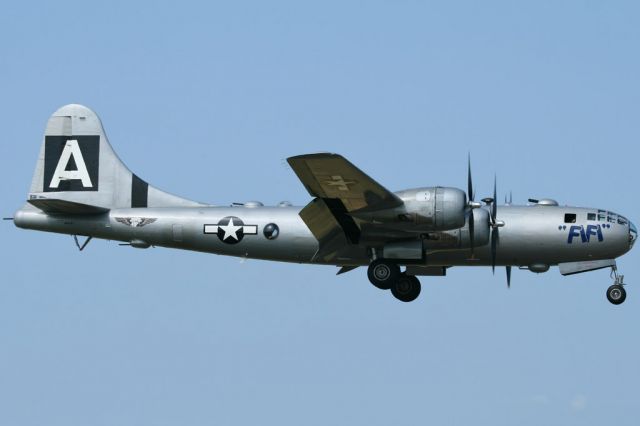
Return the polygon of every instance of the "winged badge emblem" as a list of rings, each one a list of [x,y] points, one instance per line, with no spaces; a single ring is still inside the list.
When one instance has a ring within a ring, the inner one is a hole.
[[[153,223],[158,219],[154,218],[150,218],[130,217],[116,217],[115,219],[116,221],[131,227],[142,227],[149,224]]]

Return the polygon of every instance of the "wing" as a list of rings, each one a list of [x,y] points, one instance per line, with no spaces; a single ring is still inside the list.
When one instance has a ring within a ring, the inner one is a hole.
[[[337,199],[341,201],[348,213],[359,211],[373,211],[397,207],[402,205],[402,201],[394,194],[385,188],[343,157],[337,154],[321,153],[296,156],[288,158],[288,162],[305,187],[312,196],[324,199]]]

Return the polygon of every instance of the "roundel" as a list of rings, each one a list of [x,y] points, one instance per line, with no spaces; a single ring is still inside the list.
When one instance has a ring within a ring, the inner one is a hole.
[[[216,234],[220,241],[229,244],[237,244],[247,235],[253,235],[257,234],[257,225],[246,225],[239,217],[233,216],[228,216],[219,220],[216,225],[204,225],[204,234]]]

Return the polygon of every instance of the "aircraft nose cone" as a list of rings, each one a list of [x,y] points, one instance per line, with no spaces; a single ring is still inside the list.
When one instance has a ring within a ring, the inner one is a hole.
[[[633,223],[629,221],[629,238],[630,248],[632,248],[637,238],[638,234],[637,229]]]

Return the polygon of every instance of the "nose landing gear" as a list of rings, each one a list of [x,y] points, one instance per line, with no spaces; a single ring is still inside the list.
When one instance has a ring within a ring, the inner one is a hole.
[[[421,285],[419,280],[414,276],[401,273],[399,266],[395,263],[385,259],[376,259],[369,265],[367,274],[370,281],[375,287],[384,290],[390,290],[394,297],[403,302],[410,302],[416,299],[419,295],[421,291]]]
[[[606,295],[609,302],[615,305],[622,304],[626,299],[626,291],[623,286],[624,286],[623,280],[625,276],[617,274],[617,268],[614,264],[612,267],[612,275],[614,278],[614,284],[610,286],[607,290]]]

